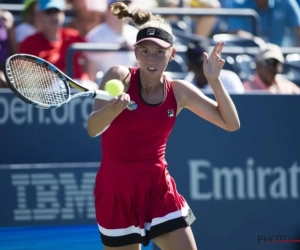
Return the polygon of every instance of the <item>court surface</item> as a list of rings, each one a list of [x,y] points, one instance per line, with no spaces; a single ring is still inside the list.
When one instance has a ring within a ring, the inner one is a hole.
[[[70,250],[102,250],[102,244],[101,244],[97,226],[95,225],[88,225],[84,226],[66,226],[24,227],[4,228],[0,228],[0,250]],[[144,250],[152,250],[152,245],[141,248]]]

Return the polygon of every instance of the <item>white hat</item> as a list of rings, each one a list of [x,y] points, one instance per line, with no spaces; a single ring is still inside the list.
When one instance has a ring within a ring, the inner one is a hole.
[[[258,61],[265,61],[269,59],[275,59],[282,63],[284,63],[284,57],[280,47],[278,45],[270,43],[266,43],[265,46],[263,46],[261,50],[257,55],[256,57]]]

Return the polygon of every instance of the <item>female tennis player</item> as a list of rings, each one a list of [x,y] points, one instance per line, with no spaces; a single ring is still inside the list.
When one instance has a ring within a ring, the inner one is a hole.
[[[140,244],[147,245],[151,239],[160,248],[164,250],[193,250],[197,249],[193,234],[190,226],[195,219],[191,210],[183,197],[177,192],[175,182],[168,172],[165,157],[166,142],[173,127],[176,117],[183,108],[187,108],[200,117],[228,131],[234,131],[238,129],[240,124],[235,106],[219,78],[219,74],[224,64],[221,54],[224,43],[218,43],[210,55],[205,53],[204,69],[205,75],[214,92],[216,101],[207,97],[191,83],[180,80],[170,80],[163,75],[168,63],[174,58],[175,50],[172,46],[173,38],[171,27],[162,17],[138,10],[129,13],[127,7],[124,3],[117,2],[111,6],[111,12],[120,19],[131,17],[139,30],[134,48],[139,67],[128,68],[121,66],[113,66],[104,77],[100,89],[104,89],[105,82],[115,78],[122,81],[125,87],[125,93],[111,101],[96,100],[91,114],[88,120],[87,128],[89,135],[93,137],[102,134],[102,162],[96,178],[96,182],[94,194],[95,198],[96,217],[101,237],[105,250],[140,250]],[[131,98],[138,104],[137,110],[131,111],[126,108]]]

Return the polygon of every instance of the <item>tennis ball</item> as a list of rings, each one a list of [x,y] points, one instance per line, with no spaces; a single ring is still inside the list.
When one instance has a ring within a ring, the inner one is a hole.
[[[120,80],[116,79],[112,79],[105,83],[105,91],[107,91],[110,95],[115,97],[121,94],[124,90],[124,86],[122,82]]]

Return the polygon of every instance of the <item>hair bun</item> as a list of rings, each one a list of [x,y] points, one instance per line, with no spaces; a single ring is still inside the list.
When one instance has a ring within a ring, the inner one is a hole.
[[[116,16],[119,18],[117,19],[122,19],[126,17],[130,17],[131,14],[129,13],[127,5],[126,5],[122,2],[118,2],[111,4],[111,13]]]

